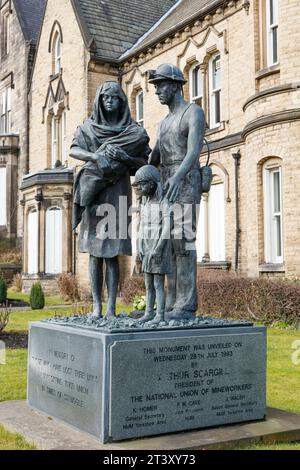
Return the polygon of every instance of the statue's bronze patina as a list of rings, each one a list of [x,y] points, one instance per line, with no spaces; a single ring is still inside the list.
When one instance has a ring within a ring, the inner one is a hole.
[[[103,282],[103,259],[106,266],[106,282],[108,293],[106,316],[114,316],[119,278],[118,255],[131,255],[131,239],[128,235],[128,228],[130,221],[129,210],[131,203],[130,171],[134,171],[146,164],[150,149],[148,145],[149,138],[145,130],[132,120],[127,98],[118,83],[109,80],[97,89],[92,115],[82,125],[77,128],[70,153],[71,157],[82,160],[86,162],[79,172],[75,181],[74,200],[73,230],[80,222],[79,251],[90,253],[89,266],[94,308],[92,315],[97,318],[102,316],[102,303],[101,294]],[[105,218],[105,214],[102,209],[106,207],[113,207],[116,226],[112,233],[101,235],[99,228]]]
[[[155,70],[149,71],[149,82],[155,86],[156,94],[161,104],[169,106],[169,113],[160,124],[157,141],[149,160],[152,165],[160,166],[161,178],[169,202],[181,207],[182,211],[177,207],[173,221],[177,236],[172,238],[173,262],[174,266],[173,273],[168,276],[168,292],[166,308],[168,319],[193,319],[197,308],[197,292],[196,288],[197,266],[197,259],[195,246],[197,205],[200,204],[201,194],[201,178],[199,156],[202,149],[205,127],[205,118],[203,110],[196,104],[186,102],[183,97],[182,87],[185,82],[183,75],[179,68],[169,64],[162,64]]]

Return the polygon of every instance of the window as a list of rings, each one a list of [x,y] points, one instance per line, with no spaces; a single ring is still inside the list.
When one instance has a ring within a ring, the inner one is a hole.
[[[60,134],[61,138],[61,161],[64,162],[67,158],[66,136],[66,111],[63,111],[61,117],[61,130]]]
[[[46,224],[45,257],[45,270],[47,274],[57,274],[62,272],[62,210],[56,207],[52,207],[46,211]]]
[[[220,116],[221,112],[221,65],[220,54],[211,58],[209,65],[209,78],[210,100],[210,127],[212,128],[216,127],[220,124],[221,118]]]
[[[190,87],[190,101],[195,103],[202,107],[203,95],[203,90],[202,75],[199,64],[195,64],[190,70],[190,75],[189,79]]]
[[[8,10],[1,15],[1,57],[5,58],[8,54],[9,53],[10,37],[10,15]]]
[[[266,8],[267,30],[267,49],[268,67],[278,63],[278,0],[266,0]]]
[[[283,241],[282,206],[282,188],[281,167],[269,168],[266,166],[264,170],[264,200],[265,218],[264,222],[265,234],[265,258],[267,263],[283,263]]]
[[[32,210],[28,215],[28,231],[27,229],[28,237],[27,243],[28,265],[28,274],[34,274],[38,273],[38,214],[37,210]]]
[[[9,87],[4,90],[0,95],[0,114],[1,112],[0,119],[0,134],[6,134],[10,133],[11,129],[11,88]]]
[[[225,197],[225,186],[224,182],[220,182],[212,184],[209,194],[203,196],[200,206],[200,214],[198,223],[197,244],[197,257],[199,262],[204,261],[209,261],[214,262],[225,261],[225,203],[224,205]]]
[[[53,115],[52,114],[51,121],[51,167],[54,168],[57,160],[57,134],[56,117]]]
[[[144,121],[144,114],[143,97],[143,93],[141,90],[136,96],[136,119],[138,124],[143,127]]]
[[[6,226],[7,222],[6,207],[6,167],[0,167],[0,226]]]
[[[56,74],[60,73],[61,67],[61,40],[59,34],[57,34],[54,41],[54,73]]]

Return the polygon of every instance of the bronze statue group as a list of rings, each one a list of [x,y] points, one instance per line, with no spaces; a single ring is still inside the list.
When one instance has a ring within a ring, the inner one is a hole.
[[[206,116],[198,105],[184,101],[182,89],[185,80],[180,69],[170,64],[162,64],[157,69],[148,72],[148,82],[153,84],[160,104],[168,106],[169,112],[160,124],[156,144],[151,152],[147,132],[132,119],[127,98],[119,84],[112,81],[105,82],[97,91],[91,116],[76,131],[69,156],[86,162],[77,175],[74,190],[73,230],[80,224],[79,251],[90,254],[89,268],[93,300],[93,317],[101,318],[102,312],[103,262],[105,266],[105,278],[108,295],[106,317],[115,316],[115,311],[119,278],[118,255],[132,255],[130,236],[121,236],[122,225],[128,228],[131,222],[130,211],[121,211],[119,203],[120,197],[126,198],[127,204],[131,205],[131,192],[130,177],[135,175],[134,184],[140,199],[140,216],[138,240],[138,253],[145,278],[146,292],[146,312],[139,322],[156,324],[174,319],[193,319],[197,310],[197,260],[195,243],[197,214],[201,197],[201,176],[199,158],[203,143]],[[97,228],[105,214],[99,215],[99,207],[107,208],[109,204],[115,208],[116,229],[114,235],[100,237]]]

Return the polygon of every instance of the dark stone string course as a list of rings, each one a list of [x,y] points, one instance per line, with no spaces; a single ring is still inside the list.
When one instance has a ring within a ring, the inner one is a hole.
[[[168,322],[164,321],[156,324],[150,322],[142,323],[135,319],[130,318],[125,312],[122,312],[116,317],[109,318],[103,317],[99,319],[91,317],[90,315],[81,315],[66,317],[57,317],[43,320],[43,322],[52,323],[73,327],[85,328],[106,331],[110,333],[116,332],[133,331],[157,330],[194,329],[213,328],[243,326],[251,326],[254,324],[248,321],[236,320],[232,320],[210,317],[197,317],[193,320],[172,320]]]

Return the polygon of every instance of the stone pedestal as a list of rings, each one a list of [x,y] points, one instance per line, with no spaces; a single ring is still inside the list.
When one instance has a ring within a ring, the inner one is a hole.
[[[169,329],[113,332],[42,322],[30,324],[28,380],[28,401],[29,405],[97,437],[102,442],[155,435],[233,423],[264,419],[266,412],[266,332],[264,327],[242,326],[181,329]]]

